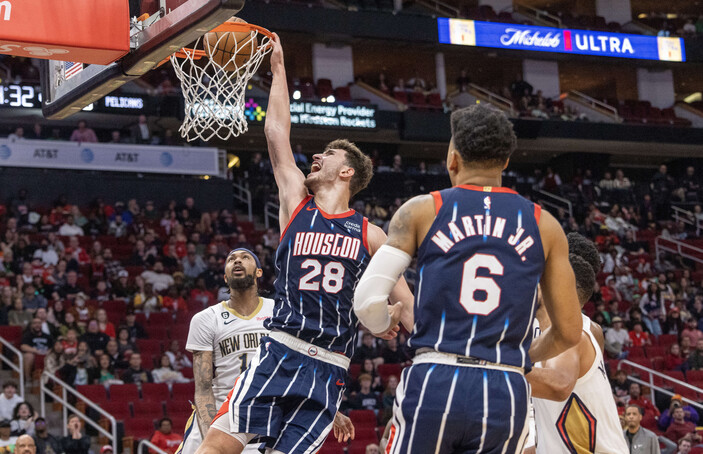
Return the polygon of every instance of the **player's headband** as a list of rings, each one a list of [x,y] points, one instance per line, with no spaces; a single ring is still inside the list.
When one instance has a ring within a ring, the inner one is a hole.
[[[257,255],[250,250],[246,248],[236,248],[229,252],[227,258],[234,253],[239,251],[243,251],[251,255],[254,259],[258,269],[262,268],[261,264]]]

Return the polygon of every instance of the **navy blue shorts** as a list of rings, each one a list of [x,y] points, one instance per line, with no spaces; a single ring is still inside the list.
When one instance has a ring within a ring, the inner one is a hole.
[[[420,363],[407,368],[403,372],[396,394],[393,421],[386,454],[430,454],[434,453],[471,454],[484,454],[521,453],[527,434],[527,422],[529,392],[527,382],[521,373],[512,371],[442,364]]]
[[[227,402],[231,431],[235,433],[251,433],[259,435],[267,447],[286,453],[314,453],[319,449],[330,431],[345,389],[346,369],[300,353],[268,337],[263,337],[257,354],[249,367],[237,381]]]

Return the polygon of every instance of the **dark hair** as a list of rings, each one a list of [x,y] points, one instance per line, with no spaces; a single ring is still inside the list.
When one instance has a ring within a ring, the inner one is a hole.
[[[592,267],[594,275],[596,275],[600,272],[601,266],[600,256],[599,255],[598,250],[594,243],[585,237],[577,233],[574,232],[567,234],[567,238],[569,250],[569,255],[574,254],[581,257],[583,259]]]
[[[29,409],[30,417],[34,415],[34,409],[32,405],[28,402],[27,401],[23,401],[23,402],[18,403],[15,407],[13,411],[13,419],[17,420],[19,417],[18,415],[19,409],[22,405],[26,405]]]
[[[517,139],[512,124],[505,114],[494,108],[482,104],[478,104],[457,110],[451,114],[451,128],[453,145],[465,162],[482,162],[489,166],[504,165],[517,147]]]
[[[588,302],[592,295],[596,280],[596,277],[590,264],[580,256],[572,253],[569,253],[569,261],[574,272],[576,282],[576,286],[579,302],[582,307]]]
[[[638,405],[634,404],[630,404],[626,406],[626,410],[632,407],[636,408],[639,411],[640,415],[644,416],[644,412],[643,408]]]
[[[160,428],[163,422],[167,421],[172,424],[173,424],[171,419],[167,417],[162,417],[158,422],[157,428],[158,427]]]
[[[373,165],[371,159],[367,156],[353,143],[345,139],[339,139],[331,142],[325,147],[325,151],[332,149],[340,149],[345,151],[346,164],[354,169],[354,174],[350,181],[350,192],[352,197],[362,190],[367,187],[373,175]]]
[[[3,390],[10,386],[16,388],[18,387],[17,383],[13,381],[5,381],[3,385]]]

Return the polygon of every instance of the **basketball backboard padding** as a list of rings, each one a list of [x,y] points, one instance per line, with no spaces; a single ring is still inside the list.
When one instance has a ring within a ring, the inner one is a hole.
[[[186,0],[176,8],[167,12],[163,17],[133,37],[136,48],[120,60],[107,66],[91,65],[75,76],[58,84],[59,79],[57,70],[62,62],[42,60],[42,89],[44,102],[43,111],[45,117],[51,119],[62,119],[80,111],[84,107],[100,99],[125,83],[141,76],[157,66],[161,61],[227,20],[241,10],[244,5],[244,0]]]
[[[66,61],[107,65],[126,55],[130,51],[129,28],[129,12],[127,0],[100,0],[100,14],[85,6],[85,0],[64,0],[56,1],[36,0],[0,1],[0,53],[33,58],[54,58]]]

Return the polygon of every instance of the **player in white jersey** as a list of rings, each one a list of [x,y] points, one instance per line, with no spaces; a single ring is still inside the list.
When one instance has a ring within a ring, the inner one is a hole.
[[[603,359],[603,333],[587,316],[582,315],[583,323],[582,335],[579,344],[556,357],[538,365],[527,377],[532,387],[536,432],[536,454],[578,453],[625,454],[629,451],[625,442]],[[579,235],[570,234],[569,239],[570,251],[578,252],[570,255],[570,261],[575,273],[579,301],[582,307],[590,299],[595,283],[595,273],[600,267],[597,251],[592,243]],[[535,334],[551,325],[549,317],[544,308],[539,307],[535,324]]]
[[[176,454],[193,454],[200,445],[217,411],[223,403],[237,378],[246,368],[249,362],[258,349],[260,338],[269,332],[263,328],[263,321],[272,316],[274,303],[272,299],[263,298],[258,295],[257,279],[263,274],[258,258],[249,250],[242,248],[230,252],[226,260],[224,278],[230,290],[230,299],[207,308],[195,315],[191,321],[186,348],[193,353],[195,386],[194,411],[186,426],[183,443]],[[258,445],[252,444],[245,449],[245,453],[259,453]]]
[[[191,321],[186,348],[194,354],[194,375],[196,386],[194,411],[186,425],[183,441],[176,454],[193,454],[198,449],[217,411],[222,405],[236,380],[247,367],[258,349],[261,337],[269,333],[262,323],[273,315],[274,300],[258,296],[257,280],[262,274],[260,262],[254,253],[241,247],[230,252],[226,260],[224,278],[230,290],[230,299],[207,308],[195,315]],[[344,440],[353,436],[353,426],[348,418],[340,414],[335,420],[335,436]],[[260,453],[260,443],[249,443],[242,454]]]

